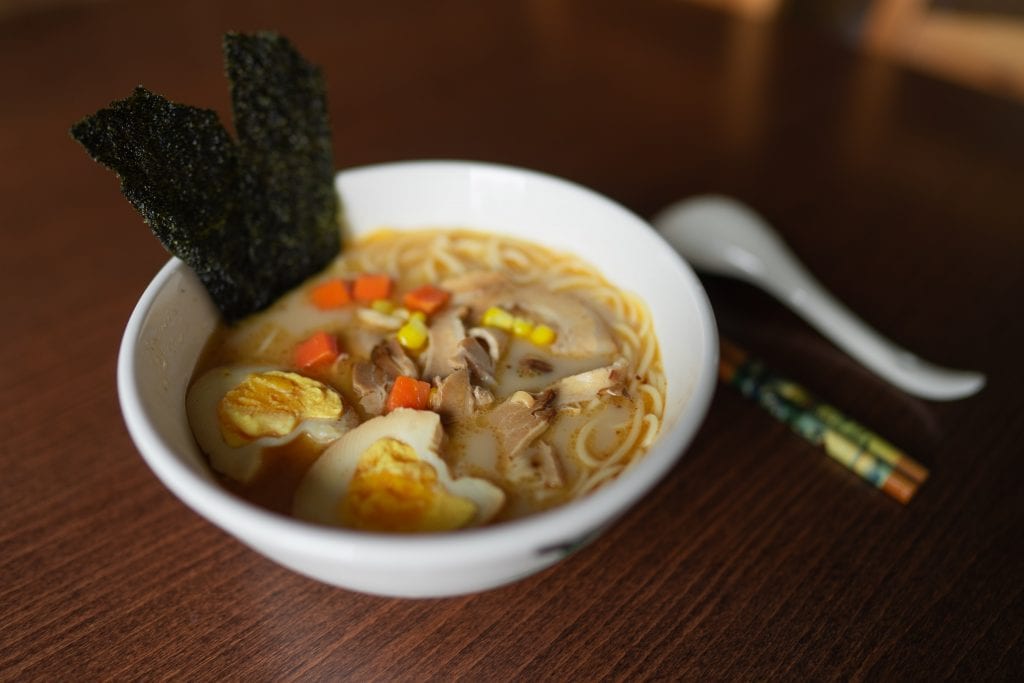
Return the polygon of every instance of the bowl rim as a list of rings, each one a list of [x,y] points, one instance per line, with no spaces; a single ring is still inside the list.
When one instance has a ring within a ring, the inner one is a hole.
[[[664,241],[650,223],[608,197],[575,182],[535,170],[487,162],[451,160],[419,160],[372,164],[337,171],[334,185],[340,190],[346,179],[364,174],[408,169],[513,173],[582,193],[629,217],[638,226],[648,228],[656,239],[661,241],[688,283],[702,328],[699,333],[707,350],[679,420],[667,431],[663,431],[645,455],[615,480],[581,498],[542,512],[491,526],[429,534],[398,534],[367,532],[317,525],[259,508],[200,475],[178,457],[146,415],[134,368],[143,326],[157,296],[178,272],[194,275],[181,260],[173,256],[151,280],[138,301],[125,328],[118,355],[117,382],[121,410],[129,432],[140,454],[161,481],[178,497],[202,517],[245,540],[273,538],[272,545],[300,555],[340,558],[358,557],[361,563],[407,559],[421,566],[446,565],[493,550],[496,543],[510,549],[554,550],[581,542],[628,510],[665,477],[681,458],[706,416],[716,384],[718,359],[718,336],[713,312],[704,289],[691,267]]]

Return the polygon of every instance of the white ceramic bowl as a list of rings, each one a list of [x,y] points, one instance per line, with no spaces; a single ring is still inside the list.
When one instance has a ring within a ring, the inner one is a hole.
[[[485,528],[433,535],[407,536],[365,533],[317,526],[264,511],[227,492],[217,484],[194,441],[186,419],[184,395],[197,358],[219,317],[196,276],[176,258],[167,263],[144,292],[128,323],[119,353],[118,386],[123,415],[136,446],[159,479],[193,510],[260,553],[300,573],[344,588],[382,595],[418,597],[456,595],[496,587],[544,569],[594,537],[648,492],[678,461],[704,417],[713,391],[717,364],[717,335],[708,299],[693,272],[645,221],[607,198],[565,180],[527,170],[472,162],[425,161],[377,165],[340,172],[335,180],[351,230],[356,236],[383,225],[402,228],[451,226],[493,231],[513,235],[574,253],[599,268],[610,281],[643,297],[652,313],[667,377],[667,401],[661,434],[649,452],[625,474],[586,498],[532,517]]]

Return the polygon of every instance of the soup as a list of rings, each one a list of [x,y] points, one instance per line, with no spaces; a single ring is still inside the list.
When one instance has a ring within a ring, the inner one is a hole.
[[[351,244],[327,270],[281,299],[269,309],[215,333],[197,367],[187,398],[189,422],[200,446],[227,488],[263,507],[311,521],[366,530],[404,532],[443,531],[519,518],[583,496],[615,477],[641,456],[658,434],[664,405],[665,380],[650,317],[641,300],[616,288],[580,259],[519,240],[462,230],[380,231]]]

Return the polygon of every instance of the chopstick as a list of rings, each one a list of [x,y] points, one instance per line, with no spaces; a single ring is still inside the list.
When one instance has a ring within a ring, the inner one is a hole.
[[[928,469],[870,430],[847,417],[834,407],[821,401],[797,383],[772,371],[733,342],[722,338],[720,342],[719,378],[722,382],[735,388],[808,441],[823,448],[828,455],[874,486],[905,505],[929,476]]]

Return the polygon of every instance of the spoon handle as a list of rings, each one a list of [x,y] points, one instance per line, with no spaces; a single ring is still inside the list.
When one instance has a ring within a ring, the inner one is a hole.
[[[838,346],[883,378],[911,394],[932,400],[949,400],[965,397],[981,389],[986,379],[980,373],[943,368],[927,362],[878,333],[826,290],[799,261],[774,230],[753,212],[735,201],[720,197],[707,197],[685,201],[668,208],[653,221],[667,241],[697,269],[716,274],[740,278],[764,289],[796,312]]]

